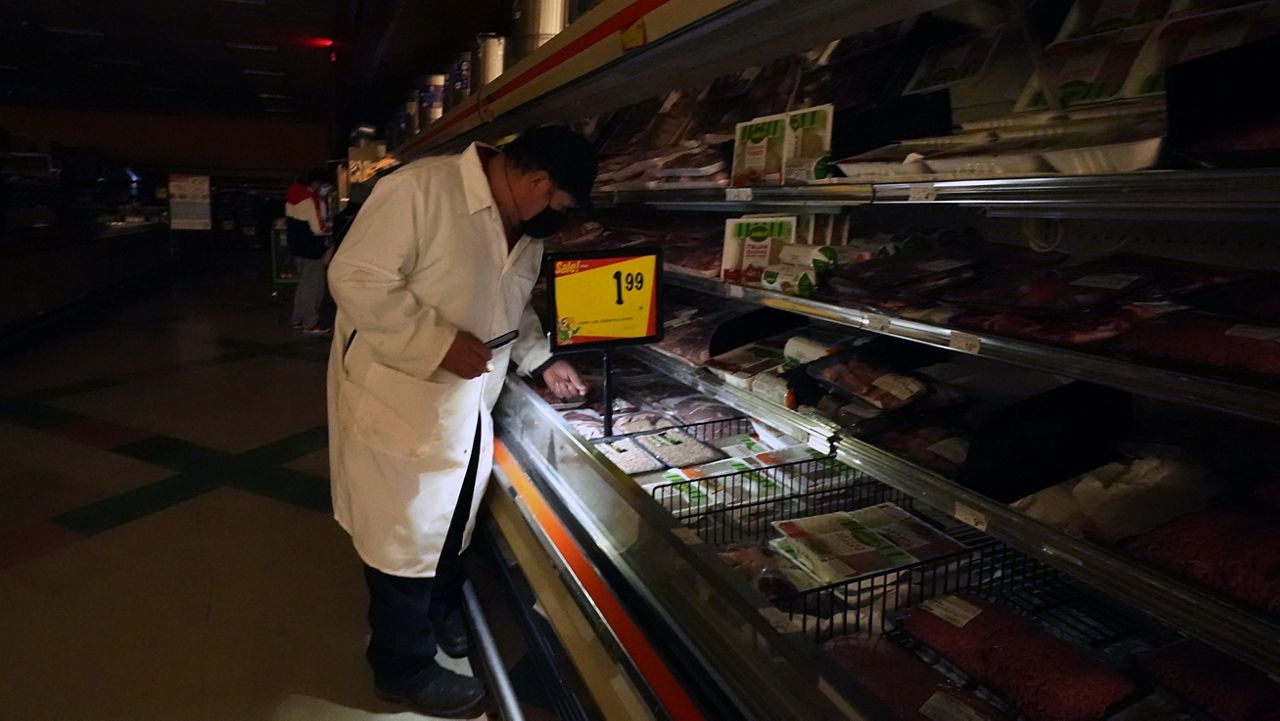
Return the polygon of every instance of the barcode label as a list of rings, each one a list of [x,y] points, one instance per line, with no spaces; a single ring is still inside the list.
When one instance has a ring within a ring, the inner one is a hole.
[[[987,519],[984,514],[977,510],[969,507],[961,503],[956,502],[954,507],[953,516],[958,520],[980,531],[986,532],[988,527]]]
[[[866,325],[867,329],[878,332],[883,332],[888,330],[891,325],[891,320],[887,317],[875,314],[868,314],[866,317]]]
[[[726,188],[726,201],[735,202],[749,202],[753,200],[753,195],[752,188]]]
[[[937,191],[934,183],[918,183],[912,185],[909,190],[908,199],[911,202],[930,202],[936,200],[937,196]]]

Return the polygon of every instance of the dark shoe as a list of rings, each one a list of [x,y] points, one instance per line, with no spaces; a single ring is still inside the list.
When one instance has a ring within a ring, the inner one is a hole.
[[[415,689],[393,689],[377,687],[376,692],[381,699],[406,705],[422,715],[444,718],[469,719],[477,717],[483,710],[486,694],[484,686],[480,680],[459,674],[436,665],[425,684]]]
[[[469,633],[462,612],[458,610],[454,610],[441,622],[432,623],[438,647],[452,658],[463,658],[469,656],[471,651],[471,643]]]

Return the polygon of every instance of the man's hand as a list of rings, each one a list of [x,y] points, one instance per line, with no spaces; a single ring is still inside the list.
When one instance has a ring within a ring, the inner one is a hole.
[[[464,379],[474,379],[489,370],[492,354],[489,348],[481,341],[471,334],[464,331],[458,331],[452,344],[440,364],[444,369]]]
[[[581,379],[574,367],[568,361],[560,360],[549,366],[543,373],[543,379],[548,388],[560,399],[565,399],[585,396],[588,389],[586,385]]]

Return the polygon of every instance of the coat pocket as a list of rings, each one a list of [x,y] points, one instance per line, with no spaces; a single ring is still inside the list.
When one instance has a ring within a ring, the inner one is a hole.
[[[457,384],[425,381],[372,361],[361,380],[352,379],[356,396],[353,400],[354,433],[365,443],[377,451],[402,458],[425,459],[441,441],[441,409]]]

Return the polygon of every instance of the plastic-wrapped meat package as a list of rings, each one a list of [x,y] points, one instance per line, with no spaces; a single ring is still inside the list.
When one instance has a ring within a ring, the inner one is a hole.
[[[888,450],[926,468],[948,476],[954,475],[962,468],[967,457],[969,442],[967,434],[957,430],[933,426],[925,426],[918,428],[900,431],[888,431],[878,437],[874,442]]]
[[[649,435],[635,436],[636,442],[655,457],[673,467],[682,468],[710,462],[725,457],[721,451],[698,440],[689,434],[677,429],[673,429]]]
[[[1117,337],[1131,329],[1133,325],[1131,314],[1121,311],[1106,310],[1098,312],[1083,312],[1071,314],[1048,314],[1034,315],[1011,312],[987,312],[977,311],[959,312],[949,319],[950,324],[962,328],[1011,337],[1050,343],[1070,345],[1085,345],[1103,342]]]
[[[603,226],[594,221],[571,218],[562,229],[552,237],[547,239],[545,244],[548,250],[556,250],[560,251],[586,248],[594,246],[605,231]]]
[[[711,356],[710,348],[713,335],[724,318],[718,317],[699,318],[681,326],[667,329],[662,340],[654,347],[682,358],[696,365],[704,365]]]
[[[1201,509],[1222,490],[1221,485],[1204,468],[1178,459],[1153,455],[1124,462],[1110,463],[1078,477],[1023,498],[1012,505],[1030,517],[1075,536],[1110,543],[1147,532],[1182,515]]]
[[[834,391],[861,399],[882,410],[897,410],[927,395],[930,389],[924,382],[911,376],[891,372],[853,355],[841,354],[812,363],[807,370],[810,375]]]
[[[670,398],[663,401],[661,407],[686,425],[727,420],[742,417],[742,413],[728,406],[703,396],[687,396],[678,398]]]
[[[1261,277],[1207,292],[1189,300],[1195,307],[1205,310],[1219,312],[1245,318],[1280,324],[1280,276],[1270,275]]]
[[[600,442],[594,445],[607,458],[621,470],[631,475],[660,470],[667,466],[651,456],[631,439],[618,439],[611,441]]]
[[[996,275],[944,294],[943,299],[958,305],[998,310],[1035,311],[1075,311],[1097,308],[1138,294],[1153,284],[1154,275],[1131,268],[1116,269],[1089,264],[1069,268],[1024,270]]]
[[[1255,514],[1230,510],[1210,510],[1182,517],[1129,541],[1125,547],[1136,557],[1168,570],[1188,577],[1204,585],[1271,613],[1280,612],[1280,518],[1274,514]]]
[[[645,410],[646,411],[637,411],[614,417],[614,435],[639,433],[670,428],[679,425],[676,421],[668,416],[658,412]]]
[[[563,412],[562,415],[580,435],[589,440],[603,438],[604,434],[603,420],[599,414],[589,409],[576,409]]]
[[[749,85],[745,101],[732,109],[720,122],[731,128],[735,124],[755,118],[783,113],[787,111],[799,82],[804,65],[803,58],[793,55],[783,57],[763,67]]]
[[[1170,689],[1220,721],[1280,721],[1280,685],[1253,667],[1197,641],[1185,640],[1141,655],[1139,663],[1156,682]]]
[[[1151,32],[1151,24],[1053,44],[1046,51],[1046,62],[1059,84],[1056,89],[1064,106],[1071,106],[1106,101],[1120,96],[1127,80]],[[1016,111],[1048,109],[1048,102],[1041,83],[1033,76],[1019,101]]]
[[[549,388],[539,381],[532,381],[530,384],[536,391],[541,399],[548,404],[555,410],[570,410],[583,407],[586,403],[586,397],[580,397],[564,399],[559,398]]]
[[[920,560],[929,560],[966,550],[962,544],[904,509],[892,503],[883,503],[849,512],[851,517],[882,536]]]
[[[1170,0],[1076,0],[1072,12],[1062,30],[1061,39],[1073,39],[1101,33],[1111,32],[1161,19],[1169,8]]]
[[[1017,707],[1029,721],[1099,721],[1131,698],[1137,686],[1118,670],[1085,654],[1070,644],[1032,625],[1014,612],[971,595],[950,595],[931,599],[905,613],[899,621],[906,632],[947,659],[974,680],[992,689]]]
[[[748,580],[770,601],[775,601],[794,595],[798,590],[783,569],[784,564],[790,564],[784,557],[765,546],[746,544],[732,544],[719,551],[718,555],[720,559]]]
[[[602,159],[600,173],[604,174],[607,168],[613,169],[615,159],[621,156],[634,156],[644,149],[646,140],[665,98],[660,96],[646,100],[618,111],[615,115],[615,126],[601,149],[600,154]]]
[[[823,645],[823,650],[857,681],[870,695],[883,705],[895,721],[934,721],[951,719],[955,721],[998,721],[1010,718],[972,695],[961,690],[918,657],[882,636],[873,637],[848,635],[836,637]]]
[[[929,278],[953,276],[960,270],[969,268],[977,262],[971,253],[962,251],[941,252],[907,253],[881,258],[876,258],[850,266],[840,271],[840,275],[866,288],[879,290],[910,283],[915,283]]]
[[[1233,318],[1202,313],[1184,312],[1171,314],[1152,323],[1140,325],[1119,338],[1114,345],[1118,350],[1147,359],[1170,361],[1201,367],[1252,374],[1276,375],[1280,373],[1280,326],[1258,325],[1240,322]]]

